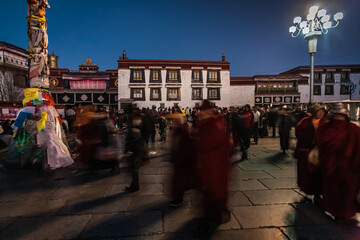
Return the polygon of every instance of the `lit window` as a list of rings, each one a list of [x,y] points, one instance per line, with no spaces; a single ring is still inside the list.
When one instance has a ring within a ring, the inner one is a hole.
[[[144,88],[132,88],[131,91],[131,98],[135,100],[145,100]]]
[[[208,91],[208,99],[211,100],[220,100],[220,88],[209,88]]]
[[[168,88],[167,93],[167,99],[170,100],[180,100],[180,89],[178,88]]]
[[[168,80],[171,81],[178,81],[178,71],[176,70],[169,70],[168,75]]]
[[[219,80],[218,71],[214,70],[216,71],[212,70],[209,70],[208,75],[208,81],[211,82],[218,82]]]
[[[133,73],[133,80],[136,81],[141,81],[143,80],[142,71],[143,70],[134,70]]]
[[[160,74],[160,70],[151,70],[151,82],[160,82],[161,78]]]
[[[150,100],[155,101],[155,100],[157,101],[161,101],[161,88],[151,88],[150,93],[151,93],[150,98]]]
[[[202,88],[193,88],[192,91],[192,100],[202,100]]]
[[[201,73],[201,70],[193,70],[192,75],[193,81],[197,82],[201,82],[200,81],[202,82]]]

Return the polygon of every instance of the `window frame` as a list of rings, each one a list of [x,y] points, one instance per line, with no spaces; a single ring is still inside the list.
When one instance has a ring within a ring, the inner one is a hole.
[[[209,100],[221,100],[220,89],[221,88],[208,88],[208,89],[207,93],[208,91],[207,98]],[[217,97],[210,97],[211,93],[210,95],[210,91],[213,91],[211,90],[215,90],[217,91],[216,96]]]
[[[144,69],[131,69],[130,74],[130,83],[145,83],[145,74]],[[136,72],[140,72],[141,74],[141,80],[135,80],[134,77],[134,73]]]
[[[322,95],[321,90],[322,92],[322,86],[320,85],[313,85],[314,89],[313,87],[313,94],[318,96]],[[317,92],[316,93],[315,88],[319,88],[319,92]]]
[[[153,83],[162,83],[161,70],[162,69],[151,69],[150,72],[150,81],[148,82]],[[154,80],[154,74],[155,70],[157,72],[158,76],[157,80]]]
[[[162,100],[161,91],[161,87],[151,87],[150,90],[150,101],[160,101]],[[159,93],[158,92],[159,96],[158,98],[154,98],[153,91],[155,89],[156,89],[160,92]]]
[[[130,98],[137,101],[145,101],[145,88],[130,88]],[[138,90],[140,90],[138,89],[142,90],[142,96],[140,97],[136,97],[135,99],[135,94],[137,94],[133,91]]]
[[[322,72],[319,71],[315,71],[314,74],[314,83],[322,83]]]
[[[334,95],[334,85],[330,84],[326,84],[328,85],[325,85],[325,95]],[[331,92],[327,92],[327,88],[330,87],[331,87]]]
[[[193,69],[192,72],[192,83],[203,83],[202,70],[200,69]],[[195,73],[198,72],[199,76],[199,78],[195,78]]]
[[[167,69],[166,80],[167,83],[181,83],[181,73],[180,69]],[[175,78],[169,78],[172,76],[169,76],[173,73],[175,73],[176,71],[177,77],[176,79]],[[172,80],[174,79],[176,80]]]
[[[340,87],[340,95],[349,95],[350,93],[348,88],[347,89],[346,87],[349,87],[347,86],[349,85],[341,84]],[[342,90],[344,90],[343,87],[345,87],[346,89],[346,93],[345,91]]]
[[[167,89],[167,101],[181,101],[181,97],[180,88],[178,87],[170,87],[168,88]],[[177,97],[175,98],[170,98],[169,95],[171,90],[175,90],[176,89],[177,91]]]
[[[334,83],[334,72],[326,72],[325,83]],[[329,76],[330,74],[330,78]]]
[[[203,100],[203,88],[198,88],[194,87],[193,89],[192,87],[192,100]],[[199,95],[197,98],[194,94],[194,90],[199,90]]]
[[[207,83],[221,83],[220,72],[220,70],[213,70],[211,69],[207,71]],[[217,76],[216,76],[216,80],[214,80],[215,78],[209,78],[212,76],[209,76],[213,73],[215,73],[216,71]]]

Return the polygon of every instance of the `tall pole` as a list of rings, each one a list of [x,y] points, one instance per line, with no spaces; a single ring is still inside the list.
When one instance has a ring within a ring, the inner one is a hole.
[[[310,54],[310,80],[309,89],[310,87],[309,96],[309,102],[312,103],[314,102],[314,97],[313,93],[314,85],[314,55],[315,53],[313,52],[311,53]]]

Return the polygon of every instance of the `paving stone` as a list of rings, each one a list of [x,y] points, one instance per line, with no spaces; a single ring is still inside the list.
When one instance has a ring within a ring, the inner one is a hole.
[[[269,189],[266,187],[261,183],[257,180],[240,180],[236,181],[229,181],[229,191],[248,190],[258,190]]]
[[[301,200],[303,196],[292,190],[259,190],[257,191],[244,191],[244,194],[249,198],[252,203],[256,205],[259,204],[263,205],[266,204],[271,204],[290,203],[297,202]]]
[[[279,179],[260,179],[259,181],[261,182],[270,189],[291,189],[296,188],[298,187],[296,178],[281,178]]]
[[[290,169],[267,169],[266,172],[272,176],[276,178],[296,178],[297,174],[296,175],[296,170]]]
[[[174,208],[172,208],[164,212],[164,232],[166,233],[173,232],[171,233],[184,232],[193,232],[198,228],[199,222],[195,219],[199,217],[201,217],[195,213],[192,209],[186,208],[182,207]]]
[[[44,188],[46,189],[33,188],[35,189],[25,189],[21,190],[17,189],[9,189],[2,191],[1,192],[0,197],[0,201],[15,201],[20,199],[25,201],[30,200],[45,199],[49,197],[52,193],[56,191],[56,189],[50,189]]]
[[[231,218],[229,222],[222,224],[218,226],[217,230],[238,230],[240,229],[240,225],[239,224],[235,218],[233,214],[231,214]]]
[[[283,232],[287,235],[290,240],[306,239],[333,240],[358,240],[360,235],[360,227],[352,226],[344,226],[322,225],[316,226],[301,226],[282,228]]]
[[[265,206],[252,206],[234,207],[233,212],[236,218],[240,223],[243,228],[275,227],[286,226],[309,225],[313,224],[311,221],[290,205],[267,205]]]
[[[273,176],[272,176],[267,173],[263,171],[244,171],[239,169],[238,171],[234,171],[230,173],[230,179],[233,180],[243,180],[258,179],[269,178],[273,178]]]
[[[130,204],[128,210],[129,211],[142,211],[155,210],[159,210],[168,209],[169,207],[169,200],[164,196],[140,196],[135,194],[137,193],[135,193],[131,195]]]
[[[162,173],[162,169],[161,168],[147,167],[143,167],[141,168],[140,169],[140,174],[146,175],[150,174],[151,175],[157,175]]]
[[[0,233],[0,239],[20,239],[24,240],[45,239],[51,240],[52,239],[74,239],[78,237],[90,219],[90,215],[82,215],[80,216],[63,216],[43,217],[21,218],[19,219],[9,227]]]
[[[279,229],[273,228],[269,228],[267,229],[247,229],[235,231],[217,231],[211,238],[211,239],[216,240],[231,240],[235,239],[254,240],[283,240],[287,239],[282,233]]]
[[[276,170],[280,168],[272,164],[258,163],[252,163],[248,161],[245,161],[243,162],[238,163],[238,166],[243,170],[249,171],[250,170],[270,170],[274,169]]]
[[[102,238],[119,237],[126,236],[147,235],[158,234],[162,233],[163,229],[162,215],[160,211],[148,211],[146,212],[128,213],[106,214],[101,214],[93,215],[83,234],[82,233],[82,238],[89,238],[93,239]]]
[[[244,206],[248,205],[252,205],[252,204],[248,199],[242,192],[238,191],[234,192],[229,192],[228,201],[228,207]]]
[[[14,222],[15,222],[16,218],[8,217],[0,217],[0,232],[4,229],[10,225]]]
[[[20,216],[24,217],[37,216],[46,216],[53,215],[63,207],[66,201],[60,200],[36,200],[34,201],[20,201],[6,202],[0,206],[0,217],[15,217]]]
[[[66,188],[61,188],[54,192],[49,198],[54,199],[70,200],[77,199],[97,199],[103,197],[105,197],[111,190],[112,185],[105,185],[101,187],[92,187],[88,186],[84,187],[79,187],[73,186]]]
[[[298,204],[294,204],[293,206],[303,214],[313,221],[314,223],[324,225],[334,225],[335,223],[333,219],[329,216],[319,207],[311,203],[300,203]]]
[[[123,240],[164,240],[169,238],[165,238],[165,235],[161,234],[162,235],[148,236],[144,236],[132,237],[120,238]],[[107,237],[106,240],[108,239]]]
[[[136,192],[136,194],[141,195],[163,195],[164,193],[163,188],[163,184],[141,184],[140,187],[140,191]]]
[[[74,201],[67,201],[65,206],[60,210],[59,214],[90,214],[109,213],[125,211],[128,209],[130,202],[130,197],[127,193],[124,192],[116,194],[107,196],[96,199],[83,199],[81,202],[78,198]]]

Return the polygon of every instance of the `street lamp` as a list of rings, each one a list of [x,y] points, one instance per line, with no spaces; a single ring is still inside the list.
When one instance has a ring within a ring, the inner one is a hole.
[[[325,9],[319,10],[317,6],[313,6],[309,9],[309,13],[303,21],[299,16],[295,17],[293,21],[294,25],[289,28],[289,33],[290,31],[292,37],[297,37],[300,33],[304,34],[304,38],[308,41],[308,48],[310,56],[310,103],[314,102],[313,101],[313,95],[314,73],[314,54],[316,53],[317,43],[317,38],[323,34],[327,34],[330,28],[334,28],[338,26],[340,21],[343,17],[343,13],[339,12],[334,15],[333,18],[334,22],[333,22]]]

